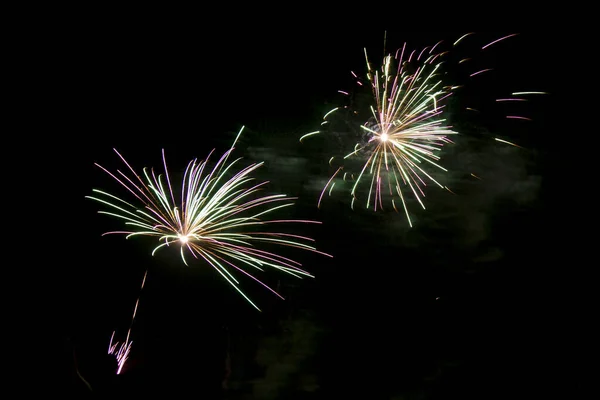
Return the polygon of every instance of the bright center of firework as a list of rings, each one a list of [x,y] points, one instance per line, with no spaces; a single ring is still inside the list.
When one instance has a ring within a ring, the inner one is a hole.
[[[181,241],[182,244],[184,244],[188,242],[189,240],[189,235],[183,235],[179,234],[178,236],[180,241]]]
[[[383,133],[380,135],[380,139],[382,142],[386,142],[388,139],[389,138],[387,133]]]

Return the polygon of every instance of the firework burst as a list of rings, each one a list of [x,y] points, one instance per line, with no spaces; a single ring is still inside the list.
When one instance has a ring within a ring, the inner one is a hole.
[[[97,164],[132,195],[139,205],[134,205],[114,195],[94,189],[98,196],[86,196],[107,206],[112,210],[98,212],[123,220],[129,229],[122,231],[112,231],[103,234],[124,234],[128,238],[139,236],[155,238],[158,243],[152,252],[153,256],[160,248],[171,247],[178,248],[182,260],[187,265],[190,257],[203,261],[214,268],[227,282],[255,308],[260,310],[240,288],[240,283],[233,273],[240,273],[255,280],[279,297],[283,298],[274,290],[257,278],[251,273],[272,268],[299,278],[314,276],[301,268],[301,263],[276,253],[259,248],[254,244],[265,244],[297,248],[332,257],[309,244],[315,239],[290,233],[271,231],[270,227],[291,224],[321,224],[317,221],[288,219],[271,219],[267,217],[276,211],[293,205],[292,198],[282,194],[261,196],[260,193],[268,182],[256,183],[251,174],[262,166],[263,162],[236,169],[240,159],[227,163],[243,127],[238,134],[231,148],[223,154],[213,167],[209,167],[209,160],[214,150],[202,161],[192,160],[185,169],[178,197],[172,185],[163,151],[164,175],[156,175],[153,169],[143,169],[143,180],[120,154],[115,150],[127,168],[129,173],[119,171],[115,174]]]
[[[445,83],[449,51],[443,48],[442,40],[433,45],[419,50],[408,50],[406,44],[393,54],[387,54],[378,69],[370,62],[365,48],[366,71],[366,81],[351,72],[359,88],[366,87],[370,88],[369,116],[361,122],[351,125],[349,130],[359,127],[360,137],[353,149],[340,157],[331,157],[328,162],[335,170],[321,191],[318,201],[319,208],[326,190],[330,195],[338,178],[351,183],[351,209],[362,195],[367,209],[372,208],[376,211],[384,209],[384,200],[390,202],[394,210],[403,209],[410,226],[412,225],[407,203],[408,197],[412,197],[425,209],[424,199],[426,187],[432,184],[453,193],[449,188],[436,179],[435,174],[449,171],[440,164],[441,152],[444,146],[452,142],[451,137],[459,133],[447,122],[449,100],[462,85]],[[351,118],[361,113],[355,105],[335,107],[324,115],[321,129],[301,136],[300,141],[332,131],[332,122],[335,116],[343,113]],[[522,96],[544,92],[518,92],[507,98],[497,99],[496,103],[526,101]],[[472,78],[490,72],[492,67],[469,72],[468,77]],[[517,34],[510,34],[481,46],[482,50]],[[361,166],[354,172],[344,171],[353,160]],[[530,120],[525,116],[506,115],[508,119]],[[461,37],[452,44],[451,48],[455,47],[470,34]],[[366,193],[358,191],[363,183],[369,187]],[[456,64],[467,64],[468,59],[462,58]],[[499,142],[516,145],[503,139],[495,138]],[[350,97],[350,92],[339,91],[342,95]],[[465,107],[469,111],[477,110]]]

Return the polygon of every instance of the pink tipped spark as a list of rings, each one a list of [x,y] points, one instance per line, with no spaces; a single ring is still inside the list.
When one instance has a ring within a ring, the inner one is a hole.
[[[317,207],[320,208],[320,204],[322,200],[323,195],[327,188],[331,183],[334,178],[339,172],[342,168],[343,167],[339,167],[336,171],[331,177],[325,186],[319,198]]]
[[[469,76],[472,77],[480,74],[485,72],[493,70],[494,69],[489,68],[488,69],[484,69],[474,73]]]
[[[508,38],[518,35],[518,34],[514,33],[516,34],[511,34],[493,41],[482,47],[482,51],[483,50],[492,45]]]

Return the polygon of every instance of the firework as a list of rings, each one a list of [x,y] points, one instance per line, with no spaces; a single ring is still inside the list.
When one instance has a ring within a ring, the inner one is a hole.
[[[120,374],[124,365],[127,362],[131,348],[133,342],[130,339],[131,330],[134,322],[138,307],[140,298],[138,297],[136,301],[130,325],[127,333],[126,340],[119,345],[119,342],[113,342],[115,333],[113,330],[109,344],[108,350],[108,354],[115,356],[117,363],[117,369],[116,374]],[[147,273],[147,269],[143,277],[140,292],[143,290],[145,284]]]
[[[262,244],[297,248],[331,257],[312,246],[314,239],[287,232],[271,231],[271,227],[292,224],[321,224],[317,221],[288,219],[268,219],[270,215],[283,208],[292,206],[294,198],[281,194],[260,196],[267,182],[256,183],[252,175],[264,162],[254,163],[242,168],[236,168],[241,158],[227,162],[243,129],[238,134],[231,148],[222,155],[213,167],[208,166],[212,150],[204,161],[191,160],[185,169],[178,197],[171,183],[164,152],[162,150],[164,175],[156,175],[153,169],[143,168],[143,180],[120,154],[115,150],[128,170],[128,174],[118,170],[115,174],[96,164],[100,168],[107,173],[132,195],[138,205],[134,205],[116,196],[100,190],[93,190],[99,196],[86,196],[107,206],[112,210],[98,212],[123,220],[128,230],[107,232],[103,234],[123,234],[128,238],[139,236],[155,238],[158,243],[152,252],[153,256],[160,248],[177,247],[183,262],[186,266],[190,257],[203,261],[212,267],[242,296],[255,308],[260,310],[240,288],[240,283],[233,273],[240,273],[255,280],[278,297],[283,298],[274,290],[254,276],[253,272],[271,268],[298,278],[314,276],[302,269],[299,262],[256,246]]]
[[[442,147],[452,142],[451,137],[458,134],[447,120],[447,108],[449,100],[462,85],[445,83],[449,51],[439,41],[435,45],[410,51],[405,44],[393,54],[386,54],[380,68],[375,68],[365,52],[367,72],[365,81],[352,72],[359,88],[366,87],[370,88],[369,116],[360,122],[352,123],[348,131],[358,127],[360,138],[352,150],[340,157],[331,157],[328,162],[335,170],[321,192],[317,204],[319,208],[327,189],[330,195],[338,177],[351,184],[351,209],[362,194],[359,189],[363,183],[369,187],[362,199],[366,201],[366,209],[384,210],[384,199],[391,202],[392,208],[398,212],[399,202],[411,227],[412,223],[407,204],[408,197],[412,197],[425,209],[424,199],[426,186],[433,184],[452,193],[449,188],[436,179],[436,174],[449,171],[440,164]],[[351,118],[362,111],[344,105],[328,111],[323,118],[322,129],[302,135],[300,141],[331,131],[333,117],[345,111]],[[518,92],[511,94],[515,97],[496,99],[497,103],[526,101],[521,95],[534,94],[543,94],[543,92]],[[468,72],[468,78],[474,78],[493,70],[493,68],[484,68]],[[485,44],[480,50],[484,50],[497,43],[517,35],[511,34]],[[467,33],[451,44],[455,47],[473,33]],[[355,172],[343,171],[350,168],[354,159],[359,166]],[[508,119],[530,120],[524,116],[508,115]],[[466,64],[469,59],[462,58],[456,64]],[[349,92],[340,90],[341,95],[350,96]],[[505,140],[496,138],[500,142],[516,145]],[[472,108],[464,107],[468,110],[477,111]]]

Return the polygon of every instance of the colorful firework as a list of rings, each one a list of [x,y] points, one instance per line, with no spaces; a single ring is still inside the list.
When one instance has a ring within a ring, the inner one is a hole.
[[[452,142],[451,136],[459,133],[448,123],[448,100],[462,86],[445,82],[446,69],[443,65],[447,63],[450,50],[443,49],[442,41],[419,50],[408,50],[406,43],[393,54],[385,55],[380,69],[373,68],[365,51],[367,71],[366,77],[370,88],[369,118],[349,127],[353,131],[355,126],[360,128],[360,138],[352,150],[340,157],[331,157],[328,162],[335,170],[321,192],[317,203],[319,208],[326,190],[331,193],[343,170],[355,159],[360,166],[356,173],[345,171],[342,178],[344,182],[352,182],[350,193],[352,210],[356,200],[360,198],[359,189],[364,180],[368,187],[364,198],[367,210],[372,207],[376,211],[384,208],[384,199],[389,199],[394,210],[398,211],[398,203],[401,203],[408,222],[412,226],[406,198],[411,195],[425,210],[424,200],[426,187],[432,183],[452,193],[450,189],[436,179],[435,173],[449,171],[440,164],[441,152],[444,146]],[[354,104],[354,109],[349,106],[341,106],[328,111],[323,118],[322,129],[303,135],[299,141],[332,131],[332,118],[344,110],[354,115],[360,113]],[[521,95],[544,94],[543,92],[515,92],[514,97],[497,99],[496,102],[512,102],[527,101]],[[468,73],[468,77],[472,78],[493,70],[493,68],[482,68]],[[496,43],[517,35],[511,34],[485,44],[480,50],[484,50]],[[530,120],[527,116],[507,115],[508,119]],[[359,88],[365,86],[362,79],[352,72]],[[472,32],[462,36],[451,45],[455,47]],[[495,138],[498,141],[519,147],[504,139]],[[350,97],[350,92],[339,90],[340,94]],[[461,58],[456,64],[466,63],[469,59]],[[478,111],[466,106],[467,110]]]
[[[154,170],[143,169],[144,181],[115,149],[132,176],[120,171],[115,174],[96,164],[127,190],[140,205],[136,206],[114,195],[95,189],[98,197],[86,196],[115,210],[98,212],[124,220],[128,230],[107,232],[103,234],[123,234],[127,237],[142,236],[156,238],[159,243],[152,252],[153,256],[160,248],[177,246],[184,264],[188,265],[186,254],[203,261],[214,268],[230,285],[254,307],[260,310],[240,288],[240,283],[232,272],[238,272],[256,281],[282,299],[278,293],[253,275],[250,271],[263,271],[266,266],[298,278],[314,276],[301,268],[301,263],[279,254],[256,247],[259,243],[297,248],[332,257],[309,244],[315,239],[290,233],[271,231],[269,227],[290,224],[321,224],[317,221],[288,219],[270,219],[266,218],[277,210],[292,206],[294,198],[281,194],[263,196],[259,194],[268,182],[254,183],[252,173],[262,166],[263,162],[253,164],[236,170],[236,166],[241,159],[226,163],[242,131],[242,127],[230,149],[224,153],[211,169],[209,163],[212,150],[204,161],[191,160],[184,172],[179,196],[176,197],[169,175],[163,150],[164,175],[156,175]]]

